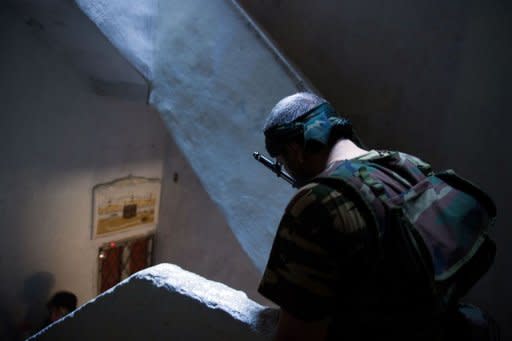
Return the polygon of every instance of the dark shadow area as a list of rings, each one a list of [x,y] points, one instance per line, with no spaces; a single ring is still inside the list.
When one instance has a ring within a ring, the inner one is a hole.
[[[43,326],[48,317],[47,303],[55,283],[55,276],[48,272],[41,271],[35,273],[24,280],[23,287],[19,289],[16,295],[9,295],[4,292],[0,292],[0,340],[5,341],[16,341],[23,340],[40,330]]]
[[[4,294],[0,294],[0,340],[17,340],[17,328],[15,320],[13,317],[13,313],[10,309],[12,306],[12,302],[7,299]]]
[[[512,235],[508,227],[511,186],[504,181],[512,170],[507,146],[511,120],[510,110],[512,39],[512,2],[503,0],[487,1],[399,1],[391,3],[372,0],[354,1],[325,0],[314,4],[303,0],[288,2],[238,0],[301,71],[337,109],[351,119],[364,143],[371,148],[396,149],[417,155],[432,164],[436,170],[451,168],[476,183],[493,197],[498,207],[497,224],[490,232],[497,244],[496,261],[487,275],[479,281],[469,296],[469,301],[487,309],[503,327],[503,340],[512,339],[512,315],[510,309],[512,300],[510,268],[512,261],[510,245]]]
[[[55,284],[55,277],[53,274],[46,272],[38,272],[25,279],[23,288],[19,291],[19,297],[21,301],[26,307],[25,314],[20,327],[19,328],[17,338],[20,339],[24,339],[37,332],[43,327],[48,317],[47,303],[50,297],[50,294]]]

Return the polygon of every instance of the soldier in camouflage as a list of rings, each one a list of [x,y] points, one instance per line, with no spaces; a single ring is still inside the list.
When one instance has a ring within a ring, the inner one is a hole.
[[[297,93],[278,102],[271,112],[264,126],[266,149],[302,186],[288,204],[278,228],[269,259],[259,287],[260,293],[281,307],[281,314],[276,334],[277,340],[309,340],[362,339],[391,336],[400,339],[399,335],[373,335],[367,331],[372,328],[364,314],[355,307],[365,294],[359,289],[365,286],[376,256],[376,239],[374,231],[367,227],[369,219],[349,194],[313,180],[319,174],[328,175],[334,173],[338,164],[344,160],[370,160],[380,156],[380,152],[362,148],[348,121],[339,117],[327,101],[310,93]],[[402,321],[396,321],[398,327]]]

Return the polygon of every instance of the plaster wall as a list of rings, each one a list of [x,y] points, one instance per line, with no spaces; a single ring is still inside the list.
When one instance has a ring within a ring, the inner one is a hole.
[[[120,101],[114,98],[98,96],[88,74],[84,74],[71,62],[68,55],[51,44],[46,33],[38,27],[27,25],[27,17],[10,8],[1,6],[0,17],[0,124],[2,131],[0,138],[0,271],[3,275],[0,284],[0,340],[11,340],[30,332],[31,328],[39,325],[46,312],[45,304],[52,292],[64,289],[76,292],[80,304],[96,296],[97,260],[98,247],[107,239],[91,240],[92,200],[92,189],[94,185],[131,174],[152,177],[162,177],[164,145],[168,137],[158,115],[143,102]],[[134,233],[127,233],[120,237],[128,237]]]
[[[155,264],[166,262],[172,263],[212,280],[221,282],[233,288],[244,291],[252,299],[258,302],[273,305],[256,291],[261,276],[259,272],[243,249],[230,229],[225,217],[203,187],[198,176],[194,171],[174,141],[169,140],[166,146],[164,161],[160,219],[160,224],[156,234],[155,255]]]
[[[209,280],[171,264],[162,264],[139,272],[42,331],[28,340],[160,340],[164,339],[177,340],[268,340],[272,339],[278,316],[278,310],[263,306],[249,299],[243,292],[235,290],[221,283]]]
[[[294,192],[289,185],[276,177],[253,159],[252,152],[264,150],[261,129],[267,112],[279,98],[309,86],[252,25],[233,1],[223,0],[158,1],[152,0],[141,1],[131,0],[118,1],[106,0],[97,1],[77,0],[77,4],[95,22],[105,35],[148,80],[152,87],[149,101],[161,114],[167,127],[213,201],[219,207],[236,239],[260,272],[265,266],[279,219],[288,199]]]
[[[420,156],[434,165],[438,169],[451,168],[478,184],[492,195],[498,206],[497,226],[490,232],[497,243],[498,252],[495,264],[489,273],[475,288],[468,299],[487,309],[501,322],[505,339],[512,339],[512,277],[509,272],[512,265],[512,232],[508,227],[510,219],[512,187],[507,179],[512,172],[509,144],[512,105],[510,101],[512,69],[512,7],[510,1],[429,1],[425,0],[384,2],[375,0],[267,1],[238,0],[286,54],[337,109],[351,118],[364,142],[371,148],[398,149]]]
[[[41,323],[46,313],[45,304],[52,293],[59,290],[70,290],[77,294],[81,305],[97,295],[97,254],[99,246],[111,240],[128,238],[141,232],[130,232],[91,241],[92,189],[94,185],[132,174],[141,176],[162,178],[161,214],[155,243],[154,258],[155,263],[172,261],[204,275],[248,292],[251,297],[262,300],[255,291],[259,276],[256,269],[235,239],[219,209],[209,198],[192,169],[175,144],[157,112],[146,104],[146,81],[127,63],[79,10],[65,2],[51,2],[48,7],[34,8],[30,3],[0,6],[0,88],[1,108],[0,165],[0,270],[4,275],[0,287],[0,340],[14,340],[27,335]],[[179,174],[178,183],[173,181],[174,172]]]

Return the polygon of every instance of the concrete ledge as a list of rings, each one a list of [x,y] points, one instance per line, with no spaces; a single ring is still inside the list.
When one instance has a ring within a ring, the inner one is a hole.
[[[248,298],[244,292],[233,289],[221,283],[211,281],[171,264],[161,264],[137,273],[119,284],[33,336],[28,340],[118,340],[158,340],[162,339],[179,340],[270,340],[277,322],[278,310],[262,306]]]

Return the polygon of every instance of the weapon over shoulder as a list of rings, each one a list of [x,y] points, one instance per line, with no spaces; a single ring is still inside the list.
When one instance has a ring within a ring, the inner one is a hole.
[[[286,181],[294,187],[296,188],[298,187],[296,183],[295,179],[282,169],[282,165],[277,162],[274,162],[271,160],[262,155],[258,152],[254,152],[253,154],[254,158],[268,168],[279,177],[283,178]]]

